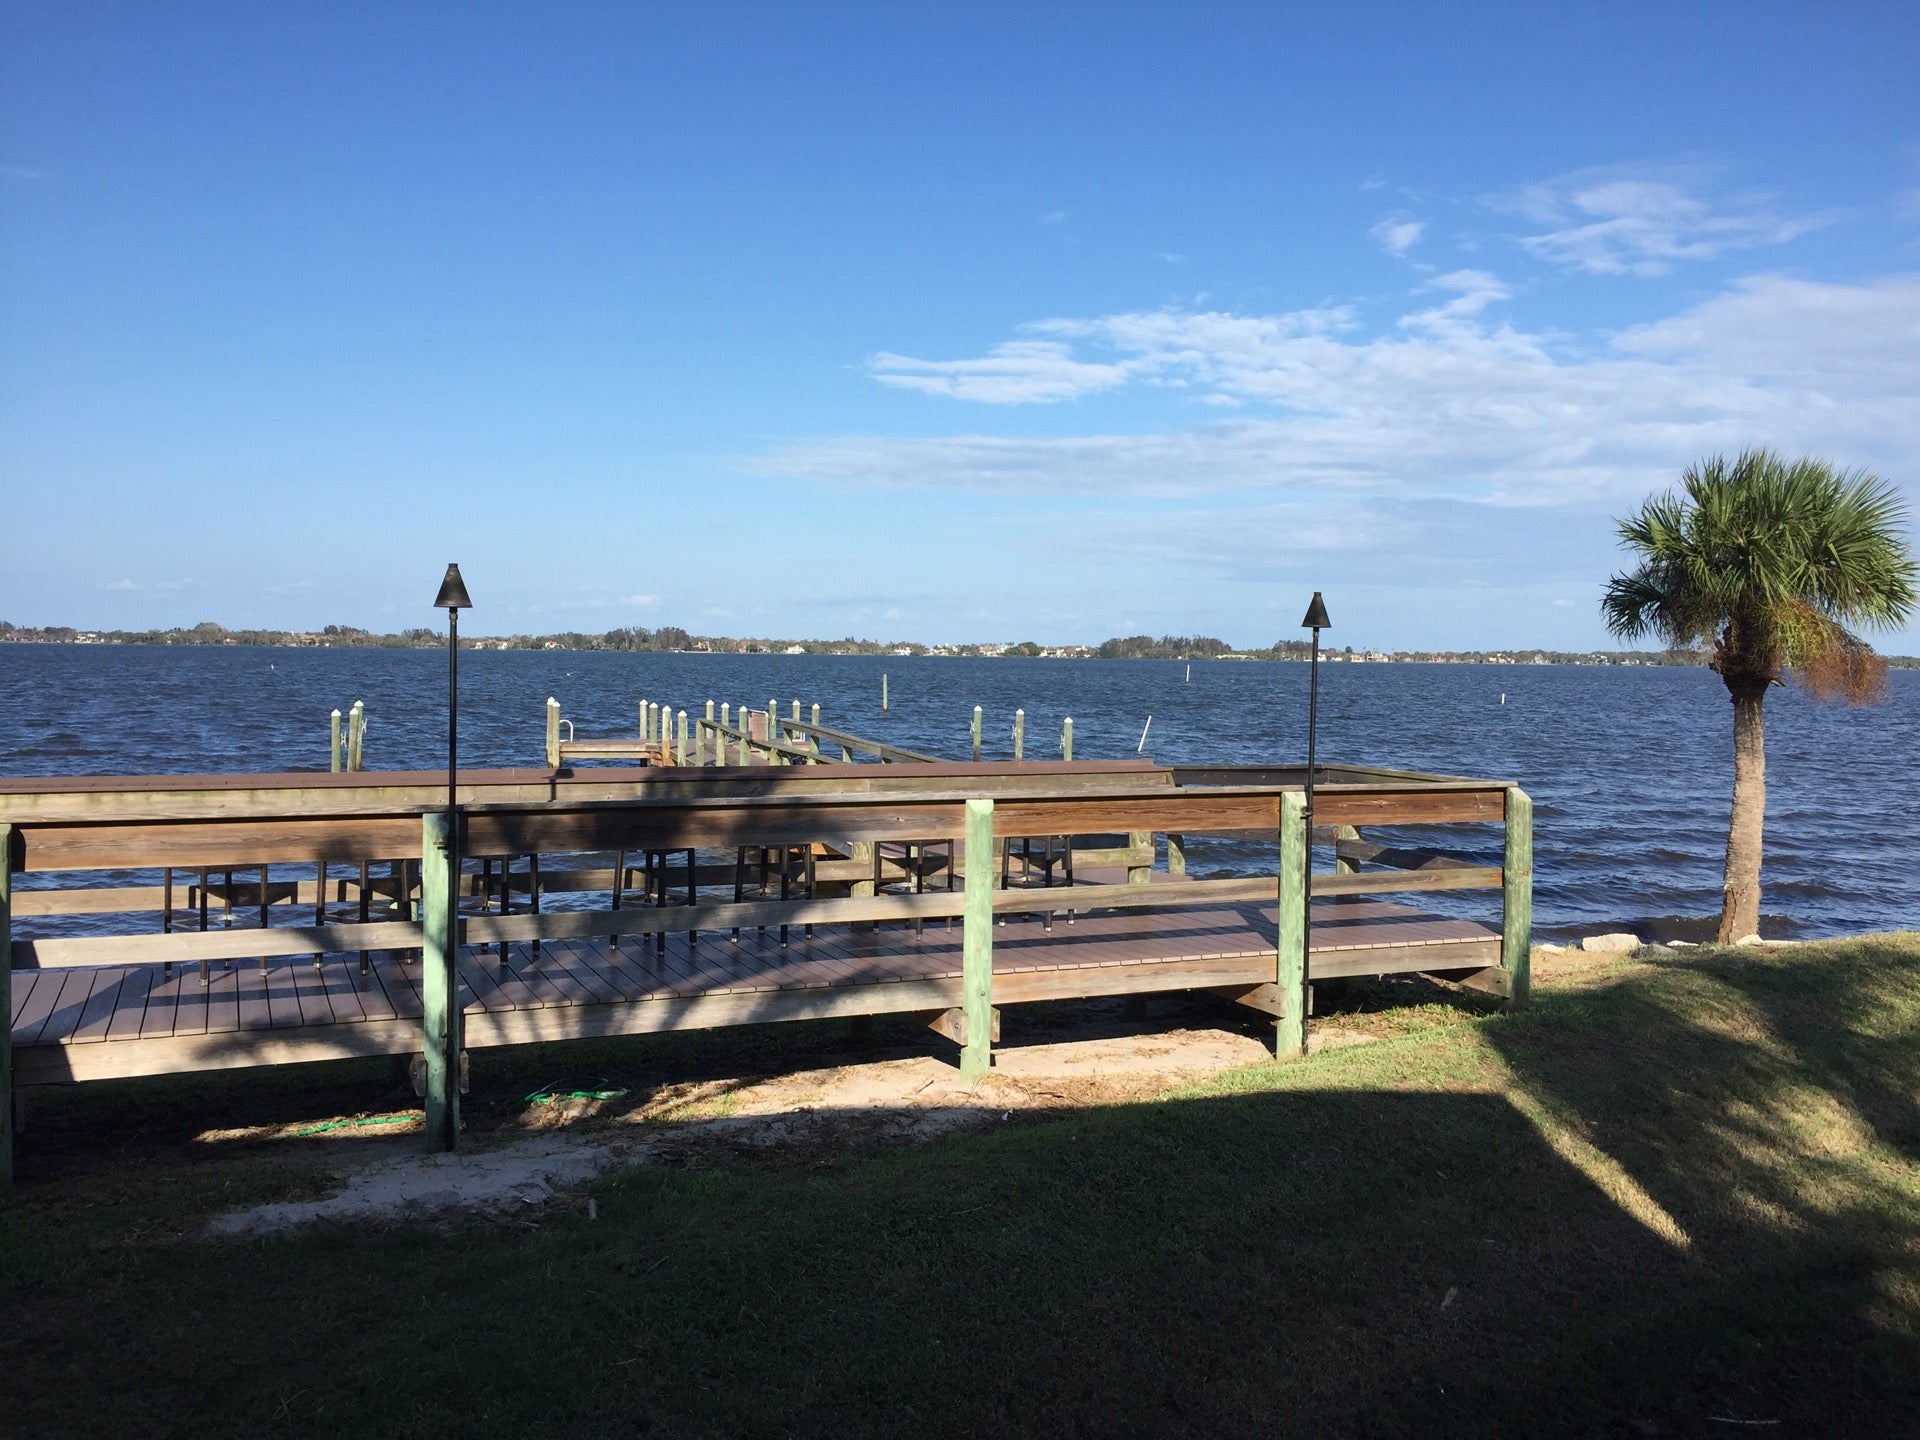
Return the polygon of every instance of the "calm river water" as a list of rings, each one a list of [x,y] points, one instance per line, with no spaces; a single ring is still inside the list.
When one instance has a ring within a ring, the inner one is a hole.
[[[1717,906],[1731,770],[1730,709],[1717,677],[1700,669],[1323,664],[1320,749],[1322,759],[1519,781],[1536,799],[1538,933],[1547,939],[1618,927],[1689,938],[1706,933]],[[696,711],[707,698],[763,706],[769,698],[821,704],[825,723],[931,753],[964,758],[973,705],[984,707],[989,755],[1010,757],[1013,710],[1025,706],[1029,758],[1055,757],[1061,719],[1073,716],[1077,758],[1132,756],[1150,714],[1146,753],[1162,762],[1297,762],[1304,757],[1308,667],[1302,664],[1219,662],[1185,662],[463,652],[461,746],[463,765],[514,766],[542,764],[545,697],[555,694],[582,736],[633,733],[641,697]],[[0,774],[25,775],[325,769],[328,711],[366,701],[368,768],[437,768],[445,756],[445,652],[0,645]],[[1815,705],[1790,688],[1768,700],[1769,791],[1763,932],[1788,938],[1920,926],[1920,811],[1912,786],[1920,745],[1920,672],[1895,672],[1889,702],[1860,710]],[[1259,867],[1266,858],[1222,841],[1195,853],[1195,868],[1222,873]],[[1447,848],[1497,861],[1497,835],[1463,827]],[[879,714],[882,673],[889,677],[892,713]]]

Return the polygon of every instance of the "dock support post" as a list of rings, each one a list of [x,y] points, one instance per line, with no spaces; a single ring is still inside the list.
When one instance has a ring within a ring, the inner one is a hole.
[[[363,755],[365,720],[364,701],[356,700],[349,712],[346,767],[348,771],[357,772],[364,770]]]
[[[1187,869],[1185,839],[1183,834],[1168,831],[1166,838],[1167,844],[1168,869],[1169,875],[1184,875]]]
[[[331,711],[330,722],[330,773],[340,773],[342,768],[342,718],[340,710],[336,707]]]
[[[549,768],[557,769],[560,765],[560,706],[556,698],[550,696],[546,703],[546,762]]]
[[[1356,874],[1361,872],[1361,862],[1355,859],[1340,856],[1337,848],[1340,842],[1346,841],[1359,842],[1363,837],[1356,827],[1349,825],[1342,825],[1334,828],[1335,853],[1335,871],[1339,874]]]
[[[677,752],[676,763],[681,766],[686,766],[689,761],[689,718],[686,710],[682,709],[677,712]]]
[[[1532,802],[1529,796],[1516,786],[1505,792],[1505,843],[1503,861],[1503,905],[1501,963],[1510,983],[1505,1007],[1510,1010],[1524,1009],[1530,1002],[1530,967],[1533,854]]]
[[[423,816],[421,923],[423,935],[421,983],[423,1036],[426,1076],[425,1111],[426,1147],[429,1153],[455,1152],[459,1145],[460,1117],[459,1082],[463,1027],[458,988],[459,947],[456,886],[459,819],[457,812],[429,812]]]
[[[965,845],[966,863],[963,930],[963,1006],[967,1022],[966,1040],[961,1050],[961,1080],[972,1085],[985,1078],[991,1066],[993,911],[993,899],[996,868],[992,862],[994,801],[988,796],[967,799],[965,813]]]
[[[1275,1058],[1290,1059],[1306,1053],[1307,1025],[1305,994],[1308,976],[1307,906],[1308,858],[1304,795],[1290,791],[1283,793],[1280,800],[1279,867],[1276,987],[1284,1010],[1276,1025]]]
[[[889,708],[888,676],[883,671],[882,684],[881,708],[883,715],[887,713]]]
[[[1063,760],[1071,762],[1073,758],[1073,722],[1071,717],[1067,717],[1063,723],[1061,745],[1061,752]]]
[[[1023,708],[1016,709],[1013,725],[1012,736],[1015,762],[1021,762],[1024,758],[1024,745],[1025,713]]]
[[[816,728],[820,726],[821,712],[821,708],[818,702],[813,702],[810,709],[811,725]]]
[[[981,760],[983,714],[981,706],[977,705],[973,708],[972,722],[970,731],[972,762],[977,763]]]
[[[15,1112],[11,1033],[12,1004],[11,877],[13,866],[15,828],[9,824],[0,824],[0,1019],[7,1022],[0,1025],[0,1190],[10,1188],[13,1176],[13,1151]]]

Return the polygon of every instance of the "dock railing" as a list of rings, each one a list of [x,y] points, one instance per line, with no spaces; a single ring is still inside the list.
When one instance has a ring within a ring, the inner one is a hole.
[[[1318,785],[1316,807],[1343,867],[1311,875],[1313,899],[1500,889],[1501,929],[1462,939],[1309,952],[1305,918],[1310,845],[1298,786],[1194,775],[1115,764],[1089,783],[1056,764],[969,775],[974,767],[866,767],[859,793],[820,787],[828,768],[721,772],[735,793],[704,793],[688,782],[633,786],[635,794],[469,803],[458,814],[458,845],[448,815],[334,785],[335,810],[273,805],[271,790],[223,807],[187,791],[148,793],[105,818],[85,805],[0,807],[0,947],[10,988],[18,972],[69,972],[57,991],[40,976],[19,1053],[0,1041],[0,1116],[10,1131],[14,1085],[380,1054],[424,1054],[430,1143],[450,1147],[457,1137],[459,1054],[466,1047],[856,1014],[917,1013],[959,1044],[962,1074],[977,1080],[988,1068],[998,1005],[1093,995],[1208,989],[1275,1017],[1277,1054],[1299,1053],[1303,989],[1310,979],[1419,969],[1526,1003],[1531,893],[1531,803],[1510,783],[1377,777]],[[793,935],[796,959],[820,928],[858,935],[873,964],[805,988],[736,987],[642,1002],[492,1010],[476,1004],[488,962],[461,947],[532,947],[624,939],[664,947],[669,935],[716,955],[743,933]],[[1235,908],[1260,931],[1265,962],[1188,956],[1164,965],[1119,963],[994,971],[996,926],[1033,916],[1037,946],[1065,940],[1086,917]],[[239,964],[261,967],[261,1025],[218,1035],[145,1035],[132,1003],[171,976]],[[1020,857],[1026,841],[1113,835],[1167,842],[1168,869],[1068,885]],[[1436,864],[1431,853],[1366,846],[1359,826],[1502,825],[1502,864]],[[383,971],[413,967],[419,1016],[334,1024],[341,988],[366,983],[342,957],[377,955]],[[1177,879],[1188,841],[1212,834],[1272,844],[1273,868],[1251,876]],[[961,925],[960,972],[920,975],[891,964],[939,920]],[[159,910],[158,932],[76,935],[62,917],[151,916]],[[234,924],[177,930],[183,894],[190,924],[204,924],[210,895],[233,907]],[[31,1025],[62,1011],[75,1021],[57,1043],[41,1043]],[[393,918],[370,918],[377,897]]]

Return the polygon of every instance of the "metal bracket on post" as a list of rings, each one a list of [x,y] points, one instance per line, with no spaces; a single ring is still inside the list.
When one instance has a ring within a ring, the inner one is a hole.
[[[967,1025],[960,1066],[962,1080],[970,1084],[983,1080],[990,1069],[993,1026],[992,988],[993,908],[996,868],[992,860],[994,800],[987,796],[967,799],[965,810],[965,843],[966,865],[964,899],[962,996]]]
[[[460,1058],[464,1036],[458,990],[459,947],[456,882],[459,866],[459,814],[455,813],[429,812],[423,816],[421,923],[423,936],[421,980],[423,1041],[426,1074],[425,1113],[426,1146],[429,1153],[455,1152],[460,1144]]]

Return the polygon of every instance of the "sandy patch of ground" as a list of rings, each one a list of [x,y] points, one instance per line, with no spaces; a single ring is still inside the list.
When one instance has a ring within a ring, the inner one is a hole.
[[[1211,1029],[1183,1029],[1148,1034],[1113,1035],[1000,1049],[989,1077],[969,1088],[949,1061],[927,1055],[663,1087],[633,1106],[580,1098],[529,1106],[513,1125],[451,1157],[419,1155],[417,1128],[335,1169],[341,1187],[323,1199],[268,1204],[215,1217],[204,1232],[209,1239],[235,1239],[284,1232],[315,1223],[424,1219],[453,1212],[510,1213],[544,1207],[611,1168],[646,1163],[700,1164],[743,1154],[782,1164],[810,1164],[855,1144],[914,1144],[954,1131],[1006,1123],[1018,1112],[1148,1099],[1176,1086],[1270,1058],[1268,1046],[1252,1036]],[[1315,1049],[1368,1040],[1365,1034],[1328,1028],[1315,1032]]]

